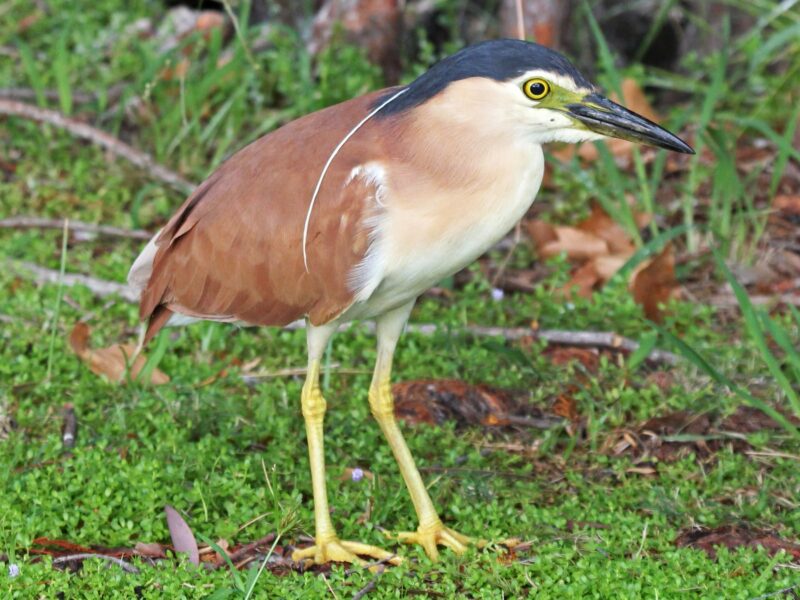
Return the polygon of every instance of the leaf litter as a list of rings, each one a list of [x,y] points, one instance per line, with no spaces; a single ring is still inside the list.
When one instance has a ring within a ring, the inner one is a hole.
[[[69,337],[69,344],[74,353],[95,373],[105,377],[113,383],[124,383],[128,373],[131,379],[136,379],[147,363],[147,359],[143,353],[136,354],[136,346],[132,344],[114,344],[108,347],[92,349],[89,344],[90,328],[85,322],[78,322],[74,327]],[[161,385],[169,382],[170,378],[156,367],[151,372],[149,382],[154,385]]]

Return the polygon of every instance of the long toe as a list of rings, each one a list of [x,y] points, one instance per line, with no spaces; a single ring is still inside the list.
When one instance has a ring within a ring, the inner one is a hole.
[[[430,559],[434,561],[438,560],[439,555],[438,548],[439,545],[446,546],[458,554],[462,554],[467,550],[467,546],[474,543],[480,545],[482,540],[475,540],[459,533],[439,523],[435,526],[424,528],[420,528],[414,532],[401,532],[397,534],[397,539],[409,544],[420,544]]]
[[[342,562],[362,565],[366,562],[359,556],[364,556],[392,564],[397,565],[403,561],[400,557],[378,547],[353,541],[346,541],[334,539],[320,544],[316,544],[308,548],[295,550],[292,555],[292,559],[297,562],[310,560],[314,564],[324,564],[330,562]]]

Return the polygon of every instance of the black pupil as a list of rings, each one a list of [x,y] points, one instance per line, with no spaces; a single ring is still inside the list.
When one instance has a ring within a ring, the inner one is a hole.
[[[540,82],[536,82],[529,85],[529,90],[532,95],[537,96],[544,94],[545,90],[545,85]]]

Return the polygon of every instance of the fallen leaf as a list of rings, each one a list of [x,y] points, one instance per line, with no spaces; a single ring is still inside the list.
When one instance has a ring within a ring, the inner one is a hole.
[[[554,414],[565,418],[573,422],[578,421],[580,417],[575,400],[572,396],[565,394],[561,394],[556,399],[552,406],[552,410]]]
[[[577,225],[578,229],[594,235],[604,240],[608,245],[610,254],[619,254],[629,256],[633,254],[635,250],[633,242],[625,229],[610,217],[598,202],[592,202],[592,209],[589,217]]]
[[[33,540],[31,544],[45,547],[52,546],[75,553],[88,553],[93,552],[93,549],[85,546],[80,545],[64,540],[56,540],[43,537],[38,537]],[[56,554],[59,552],[48,549],[37,549],[33,548],[28,551],[34,554]]]
[[[777,195],[772,202],[772,208],[777,211],[787,213],[791,215],[800,215],[800,195]]]
[[[587,259],[595,256],[608,254],[609,250],[607,242],[596,235],[573,227],[563,226],[554,226],[538,221],[530,221],[525,224],[538,252],[542,257],[547,258],[565,253],[570,260]]]
[[[125,375],[130,365],[130,378],[135,380],[146,363],[145,353],[139,353],[131,365],[131,360],[135,354],[136,347],[132,344],[116,344],[106,348],[92,349],[89,345],[90,328],[86,323],[78,322],[74,327],[69,338],[69,342],[72,349],[78,356],[94,373],[103,376],[115,383],[125,382]],[[157,385],[169,382],[169,377],[157,368],[153,368],[150,378],[150,383]]]
[[[800,544],[787,541],[781,538],[775,533],[770,531],[751,528],[745,525],[724,525],[716,528],[694,528],[682,531],[674,541],[676,547],[687,547],[702,550],[712,559],[716,558],[717,548],[721,546],[734,550],[741,547],[753,548],[761,546],[772,556],[782,550],[786,552],[795,559],[800,559]]]
[[[722,420],[717,428],[724,431],[749,434],[764,430],[779,430],[782,426],[771,417],[759,410],[755,408],[744,406],[739,406],[736,411]],[[788,420],[800,426],[800,420],[792,415],[785,415]]]
[[[551,362],[555,365],[565,365],[571,362],[580,362],[589,372],[596,372],[599,365],[599,354],[597,350],[593,348],[587,348],[564,346],[553,346],[547,348],[544,353]]]
[[[455,421],[460,426],[507,426],[512,425],[544,427],[554,425],[560,421],[523,401],[510,391],[485,385],[473,385],[457,380],[417,380],[394,384],[392,389],[395,399],[395,413],[397,417],[413,424],[441,424],[449,420]]]
[[[602,255],[590,259],[573,272],[571,279],[561,290],[568,295],[574,294],[581,297],[590,297],[594,291],[598,289],[609,280],[628,260],[628,256],[618,255]]]
[[[587,261],[586,263],[574,271],[571,278],[560,290],[563,294],[569,298],[576,296],[586,298],[590,297],[600,282],[600,277],[597,271],[594,261]]]
[[[606,256],[599,256],[593,259],[594,267],[601,284],[607,283],[627,262],[630,256],[626,254],[615,254]]]
[[[37,9],[24,17],[18,21],[17,26],[17,33],[20,34],[25,32],[42,19],[45,15],[45,13]]]
[[[166,558],[164,547],[158,543],[149,543],[137,542],[134,547],[134,554],[144,557],[157,559],[158,558]]]
[[[202,32],[205,39],[208,40],[211,36],[211,31],[218,29],[224,31],[227,25],[227,19],[225,15],[217,11],[207,10],[199,12],[196,19],[194,29],[197,31]]]
[[[176,510],[172,507],[166,504],[165,512],[173,546],[176,552],[180,552],[187,553],[191,563],[195,565],[199,565],[199,552],[196,540],[189,526]]]
[[[633,273],[629,286],[635,301],[643,307],[646,317],[656,322],[661,322],[664,315],[662,306],[669,300],[678,296],[679,290],[675,275],[675,260],[672,244],[668,243],[656,257],[644,263]]]
[[[641,87],[635,79],[631,78],[624,78],[621,84],[621,90],[624,104],[627,108],[636,113],[655,123],[661,122],[661,118],[652,106]],[[616,95],[612,94],[612,99],[619,101]]]

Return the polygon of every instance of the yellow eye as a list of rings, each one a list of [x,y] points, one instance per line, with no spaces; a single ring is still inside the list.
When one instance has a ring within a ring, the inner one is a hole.
[[[527,97],[533,100],[541,100],[550,93],[551,89],[550,84],[546,81],[539,78],[531,79],[525,82],[523,86],[523,91]]]

